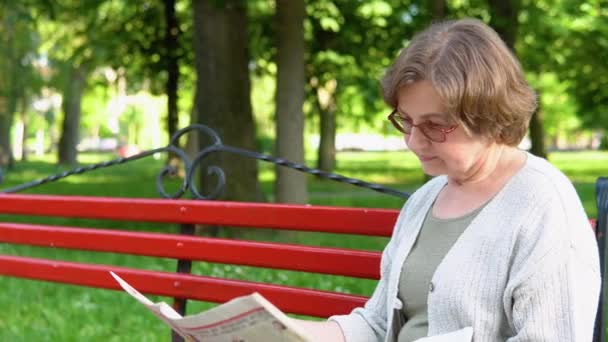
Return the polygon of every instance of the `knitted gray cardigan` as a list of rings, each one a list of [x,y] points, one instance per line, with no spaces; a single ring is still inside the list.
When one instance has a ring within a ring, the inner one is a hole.
[[[446,255],[434,273],[428,292],[429,337],[469,327],[473,327],[473,341],[591,341],[600,288],[599,259],[597,245],[585,212],[572,184],[562,173],[543,159],[528,154],[526,163],[474,219]],[[364,307],[355,309],[351,314],[331,317],[341,328],[347,341],[388,341],[390,337],[394,310],[402,307],[397,295],[401,267],[419,232],[424,217],[447,180],[445,175],[434,179],[418,190],[405,204],[398,218],[393,235],[382,255],[381,278],[373,294]]]

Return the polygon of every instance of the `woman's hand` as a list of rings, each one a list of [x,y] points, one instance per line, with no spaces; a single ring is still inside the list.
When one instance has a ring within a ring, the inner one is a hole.
[[[312,321],[290,318],[295,321],[295,323],[303,328],[313,339],[313,341],[345,342],[344,336],[340,327],[336,322],[330,321]]]

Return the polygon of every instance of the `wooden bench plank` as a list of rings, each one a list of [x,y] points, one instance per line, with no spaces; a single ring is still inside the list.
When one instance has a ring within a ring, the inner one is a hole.
[[[320,317],[327,317],[331,315],[348,313],[354,308],[363,305],[368,298],[361,296],[254,282],[153,271],[146,271],[114,266],[85,264],[14,256],[0,256],[0,274],[10,276],[85,286],[89,287],[121,290],[116,282],[110,276],[109,271],[115,272],[143,293],[170,297],[185,298],[217,303],[225,302],[235,297],[258,292],[268,299],[285,312]]]
[[[374,279],[379,279],[379,266],[381,254],[377,252],[325,247],[225,239],[170,234],[135,232],[111,230],[8,223],[0,223],[0,242],[38,246],[130,254],[241,265],[300,271]]]
[[[121,220],[130,221],[203,224],[263,228],[278,228],[288,230],[310,231],[368,235],[390,237],[398,214],[398,210],[352,208],[323,206],[295,205],[217,201],[95,197],[35,195],[0,194],[0,213],[60,217]]]

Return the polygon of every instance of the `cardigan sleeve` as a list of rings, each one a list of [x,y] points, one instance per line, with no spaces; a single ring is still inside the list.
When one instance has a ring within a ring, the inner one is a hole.
[[[582,210],[575,210],[553,203],[547,203],[535,211],[537,217],[529,217],[530,226],[523,228],[519,243],[514,247],[517,251],[512,270],[511,280],[507,287],[505,301],[505,308],[511,307],[509,312],[511,327],[516,334],[508,342],[533,341],[592,341],[593,329],[598,303],[601,282],[597,246],[591,229]]]
[[[509,342],[532,341],[592,341],[595,316],[597,308],[601,281],[598,272],[583,263],[577,261],[576,251],[571,247],[567,259],[554,256],[561,262],[549,265],[538,271],[514,292],[512,312],[513,324],[516,335],[508,340]]]

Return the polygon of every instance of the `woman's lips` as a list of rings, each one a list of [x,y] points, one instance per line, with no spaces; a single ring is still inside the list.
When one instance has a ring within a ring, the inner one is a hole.
[[[432,161],[430,160],[436,159],[436,157],[428,156],[419,156],[419,159],[423,162]]]

